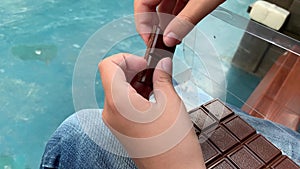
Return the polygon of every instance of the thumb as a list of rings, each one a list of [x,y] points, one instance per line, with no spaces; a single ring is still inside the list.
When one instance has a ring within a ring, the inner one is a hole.
[[[172,83],[172,62],[171,58],[167,57],[162,59],[158,62],[158,63],[154,71],[153,78],[153,89],[154,95],[157,101],[159,102],[160,99],[166,99],[161,97],[163,97],[162,94],[166,97],[169,98],[173,97],[176,95],[177,96]]]

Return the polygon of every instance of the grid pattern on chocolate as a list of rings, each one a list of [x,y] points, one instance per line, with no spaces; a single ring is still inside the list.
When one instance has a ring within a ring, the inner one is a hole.
[[[202,150],[206,166],[211,169],[212,168],[216,169],[221,168],[270,168],[277,169],[285,168],[300,169],[298,165],[286,156],[282,155],[280,150],[276,147],[263,136],[256,133],[255,129],[237,115],[223,103],[220,100],[216,99],[200,107],[189,112],[197,133]],[[203,119],[196,119],[201,118]]]
[[[217,121],[208,113],[202,108],[199,108],[189,114],[190,117],[192,121],[196,126],[199,130],[204,130],[204,129],[209,127],[217,123]]]

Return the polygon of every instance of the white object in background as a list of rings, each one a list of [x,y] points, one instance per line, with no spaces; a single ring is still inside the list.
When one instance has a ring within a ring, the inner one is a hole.
[[[285,21],[288,15],[289,15],[289,11],[286,10],[273,4],[262,0],[259,0],[254,3],[250,12],[250,18],[254,20],[267,26],[276,30],[279,30]]]

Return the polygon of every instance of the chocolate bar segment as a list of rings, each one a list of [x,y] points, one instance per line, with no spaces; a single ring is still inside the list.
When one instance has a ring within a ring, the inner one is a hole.
[[[238,168],[245,169],[259,169],[263,167],[264,166],[263,162],[258,159],[255,155],[251,153],[251,151],[246,148],[248,147],[242,146],[236,150],[230,154],[229,153],[228,157]]]
[[[299,169],[300,167],[296,164],[290,159],[286,156],[283,156],[281,157],[272,164],[267,168],[274,169]]]
[[[281,152],[281,151],[275,147],[275,146],[262,136],[260,135],[256,135],[258,136],[251,140],[249,140],[246,144],[246,146],[253,152],[261,159],[267,164],[268,163],[273,159],[282,153]]]
[[[271,169],[300,169],[298,165],[286,156],[282,155],[281,151],[277,148],[263,136],[259,134],[257,134],[254,128],[236,114],[218,99],[217,99],[201,106],[200,108],[192,110],[190,113],[191,120],[193,121],[195,128],[201,147],[206,167],[210,169],[229,169],[233,168],[250,169],[268,168]]]
[[[202,136],[201,137],[200,139],[199,137],[199,141],[201,146],[202,152],[204,159],[205,164],[207,164],[221,155],[220,151],[206,138]]]
[[[218,161],[213,165],[207,168],[210,169],[236,169],[238,168],[234,166],[227,158],[224,158]]]
[[[163,39],[163,30],[157,25],[155,25],[151,34],[147,45],[147,49],[144,57],[147,62],[147,67],[146,69],[141,71],[134,76],[130,83],[133,88],[142,96],[148,100],[153,90],[153,76],[154,70],[156,66],[160,60],[166,57],[170,57],[172,59],[176,47],[169,47],[164,44]]]
[[[230,117],[229,116],[234,114],[232,110],[231,110],[220,101],[221,100],[215,99],[217,100],[214,100],[204,105],[203,107],[209,111],[209,113],[211,113],[217,120],[221,121],[225,119],[226,117]]]
[[[241,141],[252,135],[256,133],[255,129],[252,127],[242,119],[238,116],[234,116],[234,117],[227,120],[223,123],[226,128],[232,133]]]
[[[194,111],[190,114],[189,114],[192,121],[201,132],[204,128],[207,128],[212,125],[217,123],[217,122],[211,115],[201,108],[198,109]]]
[[[227,132],[225,128],[221,126],[218,126],[216,129],[209,132],[206,135],[209,139],[221,152],[225,152],[234,146],[238,144],[238,141],[228,132]]]

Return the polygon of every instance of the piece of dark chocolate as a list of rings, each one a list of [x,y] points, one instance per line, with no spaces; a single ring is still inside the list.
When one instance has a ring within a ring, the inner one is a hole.
[[[238,168],[245,169],[259,169],[263,167],[264,166],[263,162],[254,155],[247,147],[243,146],[241,146],[241,147],[237,149],[230,154],[229,153],[228,157]]]
[[[233,111],[231,110],[221,102],[218,100],[214,100],[210,102],[203,105],[204,108],[208,110],[208,112],[212,114],[217,120],[221,121],[233,114]]]
[[[233,137],[223,126],[218,126],[217,128],[207,133],[206,134],[206,135],[213,144],[223,153],[227,151],[234,146],[238,144],[238,140]]]
[[[250,140],[245,143],[248,148],[253,152],[262,160],[267,164],[268,163],[273,159],[277,157],[277,156],[281,154],[281,151],[277,148],[265,138],[261,135],[257,135],[256,137]]]
[[[234,117],[227,120],[223,123],[226,128],[232,133],[241,141],[250,136],[256,133],[255,129],[252,127],[242,119],[238,116],[234,116]]]
[[[300,167],[296,164],[290,159],[286,156],[283,156],[281,157],[268,167],[268,168],[275,169],[299,169]]]
[[[133,88],[141,95],[148,100],[153,90],[153,76],[154,70],[158,62],[162,59],[166,57],[170,57],[172,60],[175,49],[175,45],[174,47],[169,47],[164,44],[163,39],[163,34],[162,29],[158,26],[155,25],[148,41],[147,48],[144,58],[146,59],[147,63],[147,68],[144,70],[140,72],[132,79],[130,83]]]
[[[237,169],[237,167],[232,164],[232,162],[226,158],[224,158],[218,161],[214,164],[211,166],[207,168],[209,169]]]
[[[202,136],[201,135],[201,139],[200,137],[199,140],[202,150],[202,152],[204,159],[205,164],[207,164],[221,155],[221,152],[206,138]]]
[[[138,93],[144,97],[144,98],[149,99],[150,96],[153,90],[153,83],[152,81],[154,69],[153,68],[151,69],[146,69],[140,72],[136,75],[134,77],[131,81],[131,85],[137,92]]]
[[[217,123],[217,121],[208,113],[204,110],[202,109],[204,108],[200,108],[196,110],[189,114],[191,119],[196,126],[199,130],[204,130],[202,129],[207,128],[212,125]]]

